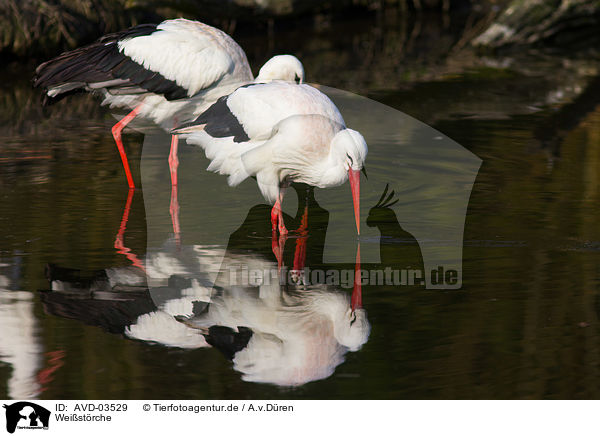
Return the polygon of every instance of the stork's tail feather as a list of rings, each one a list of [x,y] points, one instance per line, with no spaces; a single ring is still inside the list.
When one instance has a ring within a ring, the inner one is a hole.
[[[79,90],[85,87],[86,83],[99,82],[105,82],[114,79],[108,72],[103,71],[104,59],[109,57],[110,52],[114,50],[114,43],[112,47],[96,43],[91,45],[65,53],[40,65],[36,70],[36,75],[34,78],[34,86],[44,88],[48,99],[44,103],[48,103],[64,94]]]
[[[171,130],[171,134],[178,135],[184,135],[204,130],[206,124],[195,124],[192,122],[188,123],[186,123]]]
[[[45,89],[46,97],[43,104],[49,104],[71,93],[87,88],[88,83],[94,88],[93,84],[98,84],[114,86],[123,84],[128,81],[120,77],[119,70],[125,67],[124,56],[119,51],[117,42],[126,38],[151,34],[156,31],[156,24],[138,26],[119,32],[103,36],[97,41],[93,43],[62,54],[38,66],[33,81],[34,87],[39,87]]]

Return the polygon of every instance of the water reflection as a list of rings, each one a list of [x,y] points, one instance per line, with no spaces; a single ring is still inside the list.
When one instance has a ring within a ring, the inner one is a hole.
[[[8,397],[13,398],[35,398],[41,390],[44,382],[49,380],[37,376],[43,364],[43,346],[39,337],[38,327],[38,321],[34,313],[34,295],[30,292],[15,290],[13,280],[20,275],[20,263],[16,258],[9,264],[0,262],[0,329],[2,336],[0,343],[0,362],[10,365],[12,371],[8,380]]]
[[[291,238],[277,238],[269,225],[271,210],[267,205],[256,205],[257,189],[247,183],[233,191],[216,176],[201,170],[203,158],[197,149],[185,150],[179,186],[182,196],[182,225],[179,220],[177,192],[171,191],[168,219],[162,198],[169,192],[165,187],[169,176],[164,165],[156,166],[165,136],[149,130],[145,134],[142,172],[148,228],[147,254],[141,257],[127,245],[127,227],[136,192],[129,190],[114,244],[116,251],[127,258],[131,266],[124,268],[110,268],[89,273],[50,264],[47,274],[52,290],[41,295],[46,312],[97,326],[111,333],[122,333],[129,338],[184,349],[214,347],[222,351],[245,380],[291,386],[327,377],[343,362],[348,351],[357,351],[369,340],[370,324],[362,307],[361,246],[342,229],[349,228],[354,235],[354,222],[340,226],[339,211],[348,209],[338,193],[315,195],[315,189],[301,184],[292,185],[296,192],[295,215],[283,218],[294,231]],[[366,240],[369,249],[377,248],[380,254],[379,273],[382,267],[418,271],[419,284],[426,282],[423,253],[418,241],[405,227],[431,232],[432,222],[437,221],[447,238],[449,226],[458,234],[453,243],[462,244],[461,207],[450,201],[451,195],[463,204],[474,174],[471,166],[465,170],[466,163],[478,167],[479,163],[455,143],[446,141],[436,132],[404,114],[340,91],[328,89],[344,106],[347,113],[356,120],[366,103],[370,118],[361,121],[370,127],[375,146],[372,186],[363,205],[370,205],[367,224],[375,236]],[[403,172],[404,184],[401,203],[384,179],[397,183],[397,177],[379,169],[400,158],[413,164]],[[344,258],[356,253],[353,269],[347,269],[348,263],[333,263],[324,257],[327,239]],[[320,267],[325,275],[334,270],[339,278],[331,283],[307,276],[306,267]],[[441,168],[457,180],[452,192],[433,178]],[[411,137],[418,146],[404,149],[399,155],[393,146],[406,143]],[[353,286],[352,298],[341,287],[344,274]],[[260,283],[248,281],[256,271],[262,274]],[[371,285],[390,285],[382,275],[379,283],[367,278]],[[223,195],[206,195],[209,190],[223,189]],[[332,209],[339,215],[334,226],[330,220]],[[427,192],[429,209],[419,200]],[[450,207],[444,214],[440,205],[443,199]],[[248,211],[240,225],[239,220],[244,210]],[[373,191],[383,185],[383,193]]]
[[[148,253],[142,267],[131,251],[125,251],[133,266],[87,272],[48,264],[46,274],[52,290],[40,293],[46,313],[78,320],[111,333],[122,333],[128,338],[184,349],[214,347],[233,363],[233,368],[242,374],[243,380],[289,386],[295,386],[330,376],[344,360],[347,351],[357,351],[368,341],[370,326],[362,301],[360,283],[355,283],[352,297],[338,286],[323,284],[306,284],[301,277],[306,264],[307,241],[316,236],[310,248],[322,252],[328,213],[314,199],[313,189],[301,184],[295,187],[300,199],[297,218],[289,218],[289,223],[297,223],[301,229],[283,257],[292,261],[292,273],[275,259],[269,223],[270,209],[266,204],[253,207],[242,224],[231,234],[227,247],[199,245],[179,245],[175,238],[168,239],[161,249]],[[127,219],[123,219],[117,240],[123,240]],[[131,204],[128,198],[124,218],[128,215]],[[258,222],[265,223],[265,230],[254,226]]]

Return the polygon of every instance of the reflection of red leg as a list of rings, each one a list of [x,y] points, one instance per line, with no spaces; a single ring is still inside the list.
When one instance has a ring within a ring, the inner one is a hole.
[[[285,245],[286,239],[287,241],[287,236],[284,235],[277,237],[277,232],[273,229],[272,236],[272,250],[278,262],[278,269],[281,270],[283,263],[283,257]]]
[[[176,183],[172,185],[171,196],[170,211],[175,239],[177,247],[181,246],[180,245],[180,230],[179,213],[178,192],[178,188]]]
[[[53,373],[57,371],[61,367],[64,365],[63,359],[65,356],[65,352],[62,350],[58,350],[56,351],[49,352],[45,354],[48,358],[48,367],[43,369],[38,372],[37,377],[38,381],[42,387],[41,386],[41,391],[47,390],[46,385],[53,380]]]
[[[353,311],[358,308],[362,308],[362,295],[361,272],[360,244],[359,242],[357,249],[355,268],[355,272],[354,285],[353,291],[351,299],[351,305]]]
[[[306,236],[302,236],[296,240],[296,246],[293,269],[297,271],[301,270],[305,267],[306,253]]]
[[[178,182],[177,170],[179,163],[177,154],[178,152],[178,135],[172,135],[170,154],[168,159],[171,177],[172,186],[176,186]]]
[[[291,272],[291,276],[296,284],[300,284],[301,283],[305,283],[304,270],[305,263],[306,257],[306,242],[307,236],[303,236],[296,239],[296,247],[295,251],[293,268]]]
[[[130,188],[128,195],[122,218],[119,230],[116,236],[114,244],[114,248],[117,249],[117,252],[124,255],[132,262],[134,266],[139,268],[143,271],[145,271],[144,266],[134,253],[132,253],[130,249],[124,246],[124,234],[128,220],[132,201],[133,199],[134,190]]]
[[[120,154],[129,187],[131,189],[135,188],[132,176],[124,148],[121,137],[121,132],[127,125],[130,122],[135,118],[141,109],[141,104],[135,108],[127,115],[112,127],[112,133]]]

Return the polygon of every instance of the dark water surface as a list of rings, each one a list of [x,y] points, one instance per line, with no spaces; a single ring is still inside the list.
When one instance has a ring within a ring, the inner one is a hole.
[[[178,398],[183,399],[240,398],[600,398],[600,171],[600,64],[593,56],[573,57],[535,53],[498,57],[474,56],[461,41],[468,17],[458,17],[447,26],[435,16],[420,21],[362,19],[328,24],[308,36],[293,28],[270,39],[244,34],[238,38],[255,67],[275,53],[293,52],[303,60],[309,80],[364,95],[429,124],[482,160],[468,204],[465,226],[461,290],[436,290],[418,286],[363,286],[363,300],[372,332],[359,352],[342,350],[326,378],[293,387],[247,381],[216,348],[181,348],[128,338],[122,333],[128,317],[155,310],[148,299],[135,300],[134,309],[115,294],[51,293],[45,274],[47,263],[82,271],[79,286],[100,269],[131,269],[134,261],[158,255],[173,242],[169,211],[168,136],[127,131],[124,139],[138,186],[128,210],[128,190],[110,131],[115,117],[92,96],[75,96],[42,111],[38,93],[30,88],[31,66],[9,65],[3,74],[0,93],[0,397],[113,399]],[[193,193],[181,186],[181,246],[232,252],[273,264],[267,211],[252,181],[232,190],[222,176],[204,175],[206,163],[196,149],[181,146],[182,177],[199,178]],[[420,267],[423,251],[403,228],[406,218],[374,208],[386,182],[391,182],[400,206],[423,188],[392,184],[402,178],[402,162],[377,160],[378,146],[393,154],[397,144],[411,143],[409,135],[400,142],[370,144],[369,181],[364,186],[362,214],[366,235],[362,241],[366,265]],[[336,189],[347,198],[339,205],[320,192],[310,213],[317,217],[308,239],[307,265],[327,264],[321,238],[334,227],[319,226],[320,210],[352,216],[347,185]],[[299,225],[296,195],[290,191],[287,209],[291,229]],[[354,248],[344,258],[331,260],[340,269],[353,268]],[[285,263],[293,263],[295,239],[287,241]],[[199,215],[209,223],[193,230],[190,222]],[[219,244],[210,238],[219,231],[231,236]],[[222,206],[204,209],[206,197]],[[115,242],[122,228],[123,246]],[[144,184],[148,177],[159,183]]]

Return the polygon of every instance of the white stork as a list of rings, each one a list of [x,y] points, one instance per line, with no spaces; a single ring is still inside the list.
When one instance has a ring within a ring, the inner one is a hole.
[[[40,65],[36,70],[35,86],[44,88],[46,104],[78,91],[98,91],[104,98],[103,103],[115,107],[127,108],[132,111],[111,129],[120,154],[130,189],[135,187],[121,138],[121,132],[128,123],[137,116],[145,117],[168,129],[172,128],[174,122],[180,123],[194,118],[220,97],[233,91],[242,84],[252,82],[254,79],[244,51],[230,36],[218,29],[199,22],[183,19],[165,20],[159,24],[143,24],[116,33],[105,35],[92,44],[70,51]],[[272,57],[260,70],[255,82],[282,80],[300,83],[304,80],[304,68],[298,59],[289,54]],[[173,135],[169,160],[173,186],[177,184],[177,137]]]
[[[349,179],[353,198],[357,231],[360,235],[359,215],[360,177],[368,150],[366,142],[360,133],[346,127],[340,112],[328,97],[316,89],[306,84],[296,85],[280,81],[268,83],[244,85],[229,95],[222,97],[194,121],[174,129],[173,133],[183,135],[189,143],[200,145],[205,151],[207,158],[211,160],[208,170],[229,176],[229,186],[235,186],[250,176],[255,176],[261,193],[273,206],[271,217],[274,234],[277,227],[281,236],[288,234],[283,219],[281,204],[286,187],[292,182],[298,182],[321,188],[326,188],[340,185]]]

